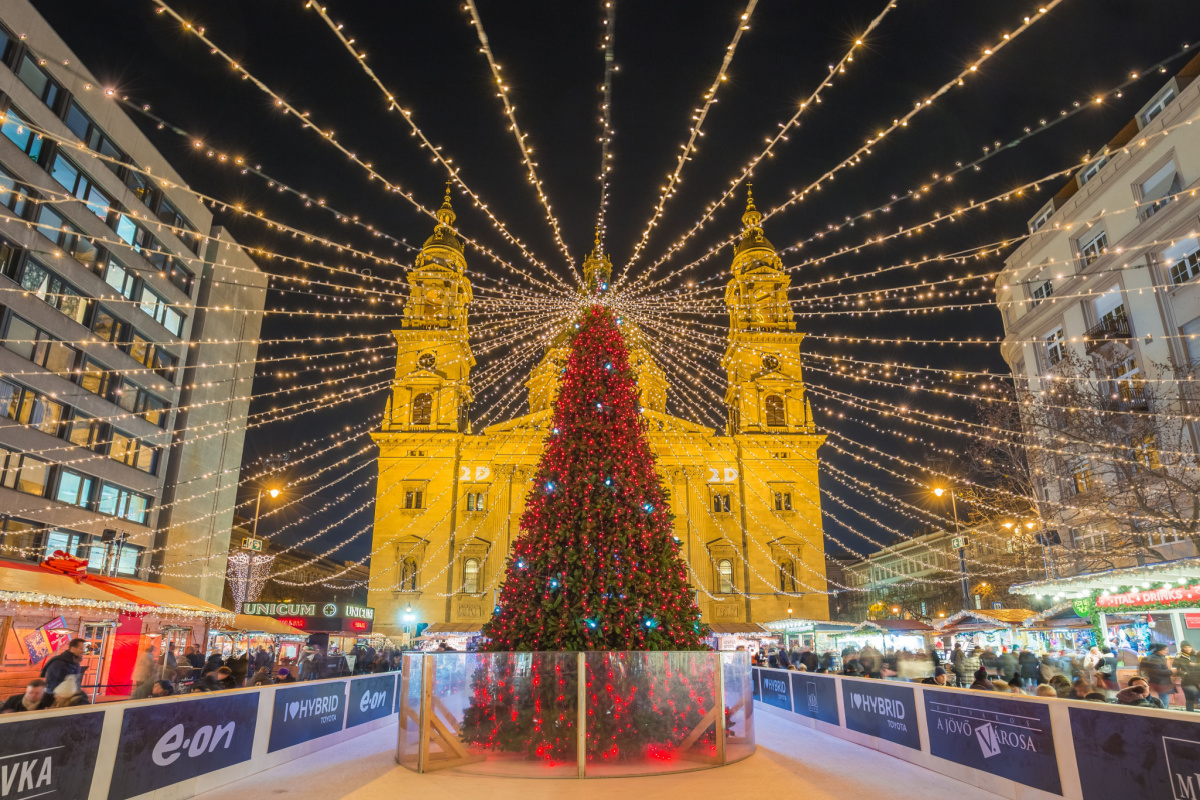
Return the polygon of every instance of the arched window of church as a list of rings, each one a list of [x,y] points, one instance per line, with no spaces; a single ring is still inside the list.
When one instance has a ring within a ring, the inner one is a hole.
[[[418,566],[416,559],[412,557],[407,557],[403,562],[401,574],[400,591],[416,591]]]
[[[471,594],[478,593],[479,589],[479,560],[472,558],[465,560],[464,569],[463,592]]]
[[[428,393],[423,393],[415,396],[412,403],[412,423],[415,425],[431,425],[433,397]]]
[[[786,419],[784,399],[778,395],[768,395],[765,400],[764,404],[766,417],[766,425],[770,427],[779,427],[786,426]]]
[[[796,593],[796,584],[794,563],[789,559],[784,559],[780,561],[779,569],[780,575],[780,588],[781,592]]]
[[[727,560],[722,560],[717,563],[718,579],[718,593],[732,593],[734,588],[733,577],[733,569],[731,561]]]

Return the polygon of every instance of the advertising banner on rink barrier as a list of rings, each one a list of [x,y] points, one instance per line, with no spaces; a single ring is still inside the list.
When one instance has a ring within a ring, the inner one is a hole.
[[[88,796],[94,772],[104,716],[103,710],[84,714],[54,715],[0,726],[0,796],[5,800],[27,800],[35,797],[84,798]]]
[[[333,681],[300,685],[278,689],[275,695],[268,749],[270,753],[340,731],[344,728],[346,709],[346,692],[348,681]]]
[[[350,728],[387,716],[392,713],[395,695],[396,677],[393,672],[383,675],[353,679],[350,683],[349,698],[347,709],[346,727]]]
[[[836,679],[827,676],[811,673],[792,672],[790,676],[792,687],[793,711],[798,714],[834,725],[839,725],[839,716],[837,700]]]
[[[893,742],[917,750],[921,750],[921,741],[916,710],[914,690],[906,685],[893,681],[842,680],[844,724],[848,729]]]
[[[1084,800],[1112,800],[1116,798],[1162,798],[1166,800],[1200,800],[1200,724],[1180,715],[1178,719],[1154,715],[1116,714],[1100,710],[1073,707],[1069,709],[1076,759]]]
[[[753,700],[762,700],[761,691],[761,680],[760,669],[756,667],[752,668],[753,692]]]
[[[259,692],[243,691],[191,700],[170,701],[160,700],[157,704],[125,709],[123,717],[108,800],[124,800],[191,778],[246,761],[251,758],[259,701]],[[54,797],[71,797],[61,792]],[[86,793],[73,797],[87,797]]]
[[[1053,738],[1049,707],[1040,703],[1025,702],[985,692],[941,691],[926,689],[923,692],[930,752],[935,756],[1018,782],[1050,793],[1062,795],[1062,787]]]
[[[792,711],[789,677],[788,672],[775,670],[760,670],[761,700],[769,705],[789,711]]]

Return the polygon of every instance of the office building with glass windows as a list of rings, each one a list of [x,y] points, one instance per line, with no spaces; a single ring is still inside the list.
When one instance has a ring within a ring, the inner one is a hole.
[[[0,333],[0,558],[39,562],[57,550],[87,560],[92,571],[164,582],[220,603],[267,278],[212,217],[181,178],[30,4],[20,0],[0,5]]]

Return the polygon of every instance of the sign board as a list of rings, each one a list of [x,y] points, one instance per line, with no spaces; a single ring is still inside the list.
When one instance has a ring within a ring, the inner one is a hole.
[[[925,690],[923,694],[931,754],[949,761],[999,776],[1052,794],[1063,795],[1048,705],[1002,698],[982,693]]]
[[[1188,613],[1184,615],[1186,628],[1195,629],[1200,628],[1200,614]]]
[[[766,704],[789,711],[792,710],[790,691],[789,672],[777,670],[761,670],[760,678],[761,700]]]
[[[969,545],[969,536],[956,536],[952,537],[951,544],[952,549],[966,549]]]
[[[191,700],[168,701],[124,710],[108,800],[123,800],[249,760],[251,756],[259,702],[259,692],[240,692],[234,694]]]
[[[6,724],[0,728],[0,795],[7,800],[22,800],[42,796],[48,798],[87,798],[91,787],[105,712],[99,711],[77,715],[37,715],[36,719]]]
[[[760,669],[756,667],[752,669],[753,695],[753,700],[761,700],[761,682]]]
[[[848,729],[893,742],[917,750],[921,749],[914,692],[912,688],[893,682],[862,680],[843,680],[842,690],[845,725]]]
[[[259,538],[245,537],[242,542],[242,548],[248,550],[259,552],[262,552],[263,540]]]
[[[394,672],[384,675],[354,679],[350,683],[349,697],[347,708],[346,728],[351,728],[389,715],[393,709],[396,681]]]
[[[1096,606],[1102,609],[1123,606],[1147,606],[1151,607],[1184,602],[1193,602],[1200,606],[1200,584],[1184,587],[1172,587],[1152,590],[1102,595],[1096,599]]]
[[[312,632],[349,633],[364,635],[371,632],[374,615],[374,608],[351,604],[333,603],[256,603],[244,603],[242,613],[273,617],[286,624],[303,631]]]
[[[993,601],[991,607],[994,610],[998,610],[1003,608],[1003,605],[1001,601]]]
[[[795,713],[833,725],[839,725],[839,715],[837,701],[836,680],[831,677],[810,673],[792,672],[790,676],[792,685],[793,709]]]
[[[340,731],[344,728],[346,709],[346,681],[333,681],[292,687],[276,690],[268,749],[270,753]]]
[[[1112,800],[1116,798],[1162,798],[1166,800],[1196,800],[1200,794],[1200,724],[1186,718],[1170,719],[1159,716],[1122,714],[1118,717],[1111,713],[1072,706],[1069,710],[1075,754],[1084,800]]]

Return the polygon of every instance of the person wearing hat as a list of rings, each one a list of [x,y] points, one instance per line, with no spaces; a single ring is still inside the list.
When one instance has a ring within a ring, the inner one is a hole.
[[[945,669],[939,666],[934,669],[933,675],[922,680],[921,683],[927,685],[932,685],[943,686],[947,685],[947,673]]]
[[[974,680],[969,688],[974,690],[991,691],[995,691],[995,688],[988,678],[988,673],[986,668],[980,666],[974,673]]]
[[[291,675],[288,668],[280,668],[274,680],[275,684],[291,683],[296,682],[296,678]]]
[[[1149,654],[1140,660],[1138,668],[1139,674],[1145,678],[1150,687],[1150,691],[1160,700],[1164,708],[1169,708],[1170,697],[1174,692],[1174,686],[1172,672],[1166,656],[1167,644],[1158,643],[1151,646]]]

